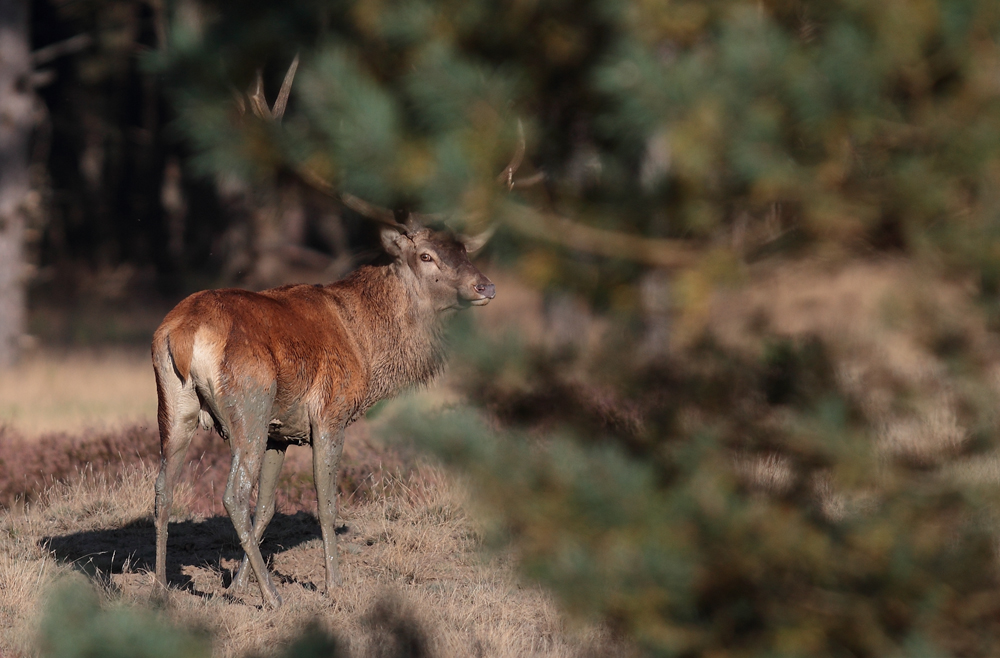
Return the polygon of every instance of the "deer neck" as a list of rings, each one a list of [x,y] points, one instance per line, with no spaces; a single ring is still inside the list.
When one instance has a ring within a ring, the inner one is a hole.
[[[357,273],[359,301],[369,311],[362,314],[366,325],[362,334],[368,338],[364,346],[371,368],[368,400],[364,400],[364,408],[409,386],[423,384],[439,373],[443,366],[443,315],[421,301],[408,276],[412,276],[404,266],[395,263],[385,266],[372,266],[361,268]]]

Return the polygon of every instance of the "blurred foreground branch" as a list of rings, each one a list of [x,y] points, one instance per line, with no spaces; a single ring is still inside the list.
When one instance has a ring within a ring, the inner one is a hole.
[[[696,260],[698,253],[694,246],[687,241],[658,238],[652,238],[589,226],[567,218],[518,204],[514,208],[503,213],[501,221],[522,235],[594,255],[627,260],[649,266],[673,269],[688,267]],[[335,186],[307,166],[299,166],[296,173],[310,186],[336,199],[352,210],[368,217],[387,215],[387,219],[392,220],[391,212],[371,204],[349,193],[338,191]]]
[[[385,222],[393,222],[395,218],[392,212],[369,203],[364,200],[349,193],[341,192],[331,183],[310,168],[304,165],[300,165],[295,172],[309,185],[315,189],[335,199],[356,213]]]
[[[518,204],[515,208],[504,213],[503,222],[523,235],[583,252],[606,257],[628,260],[646,265],[671,269],[687,267],[693,264],[698,254],[694,246],[688,241],[657,238],[652,238],[589,226],[564,217]]]

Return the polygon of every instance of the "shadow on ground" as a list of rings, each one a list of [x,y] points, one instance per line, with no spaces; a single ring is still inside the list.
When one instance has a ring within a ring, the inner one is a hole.
[[[93,530],[43,538],[39,543],[61,561],[65,562],[92,578],[107,581],[111,575],[131,571],[155,571],[155,529],[151,519],[141,519],[119,528]],[[224,560],[241,560],[243,552],[231,521],[227,516],[215,516],[199,521],[188,520],[170,523],[167,552],[167,579],[169,584],[195,594],[206,594],[195,590],[192,579],[182,571],[190,566],[222,571],[227,585],[233,574],[220,566]],[[273,555],[322,537],[318,520],[313,514],[301,511],[292,514],[276,514],[269,525],[261,546],[261,553],[267,562]],[[346,526],[338,526],[337,535],[347,532]]]

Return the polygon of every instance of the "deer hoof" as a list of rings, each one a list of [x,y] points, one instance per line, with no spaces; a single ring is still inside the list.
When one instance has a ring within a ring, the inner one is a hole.
[[[234,597],[242,597],[246,591],[249,579],[241,570],[232,581],[226,589],[227,594]]]
[[[264,598],[264,607],[268,609],[273,611],[279,609],[283,605],[283,601],[280,595],[275,592],[270,597],[266,596]]]
[[[170,592],[168,587],[157,579],[153,586],[150,599],[155,605],[162,606],[168,604]]]

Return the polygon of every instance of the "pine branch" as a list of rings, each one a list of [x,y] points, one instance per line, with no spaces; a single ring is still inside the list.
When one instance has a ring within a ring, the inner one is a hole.
[[[671,269],[690,267],[699,255],[693,244],[687,241],[658,238],[652,238],[589,226],[561,216],[517,204],[516,209],[504,213],[503,220],[506,225],[526,236],[595,255],[632,261],[646,265]]]

